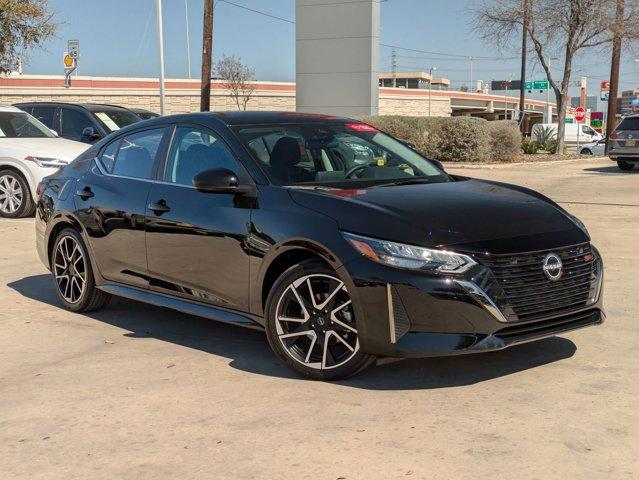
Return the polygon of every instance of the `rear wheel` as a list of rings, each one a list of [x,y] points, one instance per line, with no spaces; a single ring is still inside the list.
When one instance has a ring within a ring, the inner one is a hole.
[[[57,294],[64,307],[75,312],[86,312],[101,309],[109,302],[111,296],[95,288],[95,282],[88,254],[81,237],[74,229],[68,228],[61,231],[56,240],[51,259],[51,270],[54,276]]]
[[[580,153],[583,155],[593,155],[593,153],[590,149],[586,148],[583,148]]]
[[[618,161],[618,166],[621,170],[628,171],[633,169],[635,165],[632,163],[624,161]]]
[[[353,375],[374,363],[375,357],[361,352],[357,327],[351,299],[347,288],[334,271],[319,261],[308,261],[288,269],[278,280],[271,291],[267,303],[267,336],[271,348],[288,367],[308,378],[322,380],[333,380]]]
[[[11,218],[18,218],[32,215],[35,209],[35,205],[30,192],[28,184],[22,175],[13,170],[6,169],[0,171],[0,217]]]

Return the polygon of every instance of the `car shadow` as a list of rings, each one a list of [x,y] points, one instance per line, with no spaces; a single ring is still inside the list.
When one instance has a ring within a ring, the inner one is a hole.
[[[251,373],[282,378],[297,378],[297,375],[281,364],[271,351],[262,332],[228,325],[163,308],[144,304],[126,299],[114,298],[106,309],[81,315],[127,330],[122,336],[133,339],[154,338],[230,359],[230,367]],[[571,341],[560,336],[516,346],[497,352],[445,357],[406,360],[380,365],[361,373],[355,377],[334,383],[347,387],[372,390],[432,389],[470,385],[513,374],[569,358],[574,355],[577,346]],[[9,283],[9,287],[25,297],[53,306],[60,306],[50,275],[38,275],[25,278]]]
[[[622,171],[616,164],[610,165],[612,166],[598,167],[585,168],[582,170],[586,172],[601,173],[612,174],[621,176],[628,175],[639,174],[639,167],[636,167],[631,170],[627,171]]]

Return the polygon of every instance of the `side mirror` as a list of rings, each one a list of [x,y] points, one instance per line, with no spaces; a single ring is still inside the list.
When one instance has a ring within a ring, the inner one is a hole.
[[[242,195],[250,193],[254,190],[252,186],[240,186],[238,178],[236,174],[230,170],[223,168],[217,168],[204,171],[196,175],[193,180],[193,186],[198,190],[203,192]]]
[[[99,133],[94,129],[96,128],[89,126],[91,127],[85,127],[82,132],[82,136],[90,139],[93,140],[100,138],[100,137]]]

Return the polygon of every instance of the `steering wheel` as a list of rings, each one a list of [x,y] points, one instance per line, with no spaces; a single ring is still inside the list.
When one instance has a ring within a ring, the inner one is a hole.
[[[367,164],[362,164],[356,165],[348,169],[345,173],[345,179],[351,178],[352,175],[357,172],[364,169],[376,165],[373,163],[365,163]]]

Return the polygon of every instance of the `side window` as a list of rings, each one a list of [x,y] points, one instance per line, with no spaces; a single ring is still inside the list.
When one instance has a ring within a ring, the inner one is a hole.
[[[183,185],[192,185],[193,178],[198,174],[209,169],[220,168],[226,168],[238,174],[240,173],[238,162],[223,141],[208,131],[192,127],[178,127],[176,131],[169,154],[164,176],[164,181]]]
[[[54,130],[54,119],[55,107],[33,107],[31,114],[37,119],[49,128]]]
[[[112,173],[115,162],[115,160],[121,141],[119,138],[118,140],[111,142],[103,151],[99,158],[100,162],[104,168],[107,172]]]
[[[119,149],[116,154],[112,173],[116,175],[138,178],[150,179],[152,175],[154,162],[165,130],[164,128],[160,128],[134,133],[122,138],[119,143]]]
[[[61,136],[66,137],[81,137],[84,128],[92,126],[92,122],[86,113],[78,110],[67,108],[60,108],[61,126]]]

